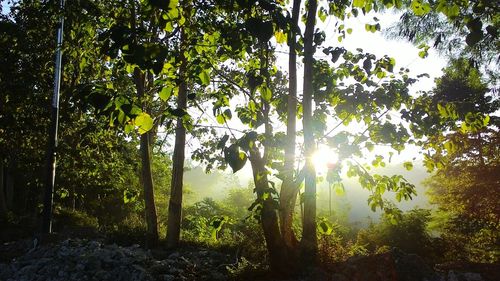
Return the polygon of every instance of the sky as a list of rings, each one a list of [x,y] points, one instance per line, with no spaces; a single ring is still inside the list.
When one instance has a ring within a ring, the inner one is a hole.
[[[10,9],[10,5],[4,0],[0,0],[1,6],[1,10],[3,14],[5,14],[9,13]]]

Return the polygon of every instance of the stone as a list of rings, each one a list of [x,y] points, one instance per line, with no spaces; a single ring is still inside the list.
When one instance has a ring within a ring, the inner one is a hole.
[[[161,280],[166,281],[172,281],[176,280],[176,277],[174,275],[166,274],[161,276]]]
[[[149,272],[150,272],[153,274],[160,274],[169,272],[170,268],[170,265],[166,263],[157,263],[159,264],[155,264],[149,268]]]
[[[168,259],[176,259],[180,257],[180,253],[178,252],[174,252],[168,256]]]
[[[455,271],[454,270],[450,270],[447,275],[447,281],[484,281],[484,280],[481,275],[482,274],[476,273],[472,273],[468,272],[464,273]]]
[[[125,247],[114,244],[105,244],[101,241],[97,241],[82,239],[67,239],[60,242],[55,241],[51,244],[43,244],[33,248],[32,241],[8,244],[4,247],[15,248],[18,252],[15,259],[10,259],[0,264],[0,280],[53,281],[89,281],[93,280],[106,281],[134,280],[139,281],[166,280],[197,280],[201,281],[216,280],[230,280],[229,274],[226,267],[219,265],[233,263],[235,257],[204,248],[182,248],[175,252],[169,252],[162,250],[152,251],[146,250],[136,245]]]

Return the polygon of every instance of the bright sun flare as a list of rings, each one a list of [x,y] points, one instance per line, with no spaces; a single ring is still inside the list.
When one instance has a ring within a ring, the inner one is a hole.
[[[316,151],[313,156],[313,162],[318,173],[321,173],[326,172],[328,168],[328,164],[336,164],[338,161],[338,154],[334,151],[333,150],[326,147],[319,147]]]

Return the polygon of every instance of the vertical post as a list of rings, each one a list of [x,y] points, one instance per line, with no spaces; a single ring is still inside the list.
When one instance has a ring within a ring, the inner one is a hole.
[[[53,198],[55,180],[56,170],[57,142],[59,110],[59,101],[61,80],[62,64],[62,49],[64,20],[64,0],[60,0],[60,13],[59,24],[57,32],[57,41],[55,61],[54,88],[51,110],[51,121],[49,135],[47,155],[45,191],[44,200],[44,204],[42,220],[42,234],[50,234],[52,231],[52,220]]]

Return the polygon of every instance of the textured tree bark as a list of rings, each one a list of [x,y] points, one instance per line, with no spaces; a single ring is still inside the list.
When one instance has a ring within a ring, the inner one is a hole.
[[[5,218],[6,218],[8,209],[7,210],[6,195],[4,183],[4,173],[3,164],[0,158],[0,221]]]
[[[146,220],[147,225],[146,242],[147,247],[156,247],[158,243],[158,234],[157,213],[154,198],[154,187],[151,166],[151,148],[150,144],[151,132],[146,132],[140,136],[140,151],[142,167],[141,171],[143,188],[144,193]],[[149,114],[149,109],[145,95],[145,80],[146,82],[145,74],[137,68],[135,68],[134,75],[138,97],[143,99],[143,111]]]
[[[315,22],[317,7],[317,0],[308,0],[307,9],[306,27],[304,37],[304,66],[303,101],[302,100],[303,110],[304,144],[306,158],[305,175],[304,212],[303,233],[301,243],[301,252],[304,263],[315,263],[317,259],[317,251],[316,220],[316,173],[312,157],[315,150],[315,142],[313,128],[313,119],[312,102],[313,90],[312,86],[313,70],[313,59],[314,49],[313,42]]]
[[[147,226],[146,239],[146,247],[156,247],[158,243],[158,232],[157,213],[154,198],[154,187],[151,166],[151,145],[152,131],[148,131],[140,136],[140,151],[142,168],[141,171],[145,205],[145,213]],[[150,79],[148,76],[149,72],[143,72],[137,67],[135,67],[133,75],[134,81],[136,88],[137,95],[141,102],[143,112],[151,114],[150,101],[146,95],[146,91],[150,85],[146,82]],[[136,6],[134,1],[130,1],[132,9],[131,25],[133,30],[137,29],[136,14]],[[138,40],[134,30],[134,40]]]
[[[287,100],[287,140],[285,148],[284,174],[284,178],[281,189],[280,196],[280,225],[282,237],[290,255],[296,256],[296,249],[298,245],[298,241],[292,227],[294,211],[298,192],[298,187],[294,181],[295,148],[296,142],[296,123],[297,101],[297,89],[296,44],[296,36],[299,31],[298,22],[301,0],[294,0],[292,10],[292,19],[289,34],[289,88]]]
[[[286,249],[281,236],[278,221],[278,217],[276,207],[271,196],[270,196],[262,201],[261,223],[269,256],[271,269],[276,272],[284,273],[288,273],[293,269],[289,267],[290,262],[294,262],[287,257]],[[250,151],[249,159],[251,163],[256,191],[258,198],[263,198],[264,195],[269,185],[265,163],[262,158],[258,149],[254,147]]]
[[[76,193],[75,186],[72,186],[70,190],[70,206],[73,212],[74,211],[76,210]]]
[[[8,170],[4,170],[4,186],[6,205],[8,210],[14,210],[16,204],[14,202],[15,195],[14,194],[14,182],[13,178],[10,173],[9,175],[9,170],[7,169]],[[21,196],[17,196],[20,198],[23,198],[22,194]],[[20,191],[19,193],[23,194],[24,192]]]
[[[140,136],[140,146],[142,165],[142,176],[144,191],[146,219],[147,221],[147,229],[146,244],[148,248],[156,247],[158,243],[158,237],[157,214],[154,198],[154,187],[152,175],[151,164],[151,157],[149,141],[151,135],[150,131],[145,133]]]
[[[182,212],[183,180],[185,153],[186,131],[182,118],[178,118],[175,132],[176,132],[172,166],[171,194],[169,202],[167,229],[167,248],[173,248],[177,247],[180,239],[180,228]],[[179,70],[179,78],[180,82],[178,94],[178,108],[185,110],[187,107],[187,86],[186,75],[187,61],[183,54],[187,43],[185,31],[181,29],[180,67]]]

